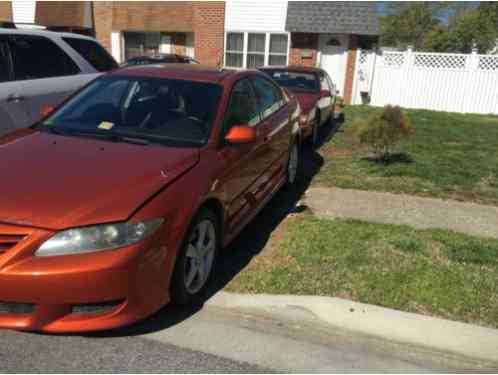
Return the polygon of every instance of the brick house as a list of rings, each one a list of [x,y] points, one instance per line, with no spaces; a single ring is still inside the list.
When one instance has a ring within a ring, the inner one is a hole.
[[[301,1],[272,0],[180,1],[142,2],[40,1],[14,0],[10,2],[0,2],[0,20],[12,21],[19,26],[33,24],[42,25],[53,30],[78,32],[94,36],[108,49],[119,63],[133,56],[168,52],[188,55],[195,58],[203,64],[236,68],[253,68],[265,65],[300,65],[319,66],[328,71],[346,102],[350,101],[357,47],[368,48],[376,41],[379,29],[375,3],[363,2]]]

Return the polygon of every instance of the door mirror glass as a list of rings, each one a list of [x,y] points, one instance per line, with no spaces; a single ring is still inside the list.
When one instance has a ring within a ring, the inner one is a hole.
[[[228,133],[225,137],[225,141],[229,144],[242,144],[254,142],[256,139],[256,131],[254,127],[250,127],[245,125],[235,125],[230,129]]]

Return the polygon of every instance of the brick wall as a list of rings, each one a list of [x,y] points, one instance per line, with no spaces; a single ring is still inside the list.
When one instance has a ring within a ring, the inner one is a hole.
[[[161,31],[182,32],[193,31],[193,2],[185,1],[159,1],[155,2],[145,1],[138,1],[122,2],[118,1],[113,3],[114,8],[113,21],[112,26],[114,30],[139,31]]]
[[[193,8],[194,42],[195,54],[195,58],[202,64],[214,66],[222,66],[223,62],[224,34],[225,2],[195,2]]]
[[[91,7],[91,3],[87,1],[37,1],[36,4],[35,23],[46,26],[69,27],[79,27],[92,28],[93,26],[91,17],[86,17],[87,8]]]
[[[0,4],[0,21],[12,21],[12,6],[11,1],[1,1]]]
[[[302,33],[291,33],[291,42],[289,58],[289,65],[315,66],[317,61],[318,39],[318,34]]]
[[[102,1],[100,2],[93,2],[93,15],[95,32],[95,36],[98,41],[106,48],[109,53],[111,53],[111,37],[113,17],[113,1]]]
[[[351,104],[354,76],[356,59],[358,42],[358,35],[349,35],[348,51],[346,73],[344,88],[344,94],[343,96],[345,104]]]

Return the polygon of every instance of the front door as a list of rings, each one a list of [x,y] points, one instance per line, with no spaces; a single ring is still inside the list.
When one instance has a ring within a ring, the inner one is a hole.
[[[256,141],[245,144],[223,144],[218,152],[220,163],[221,174],[218,185],[223,187],[224,200],[228,208],[228,232],[236,231],[243,221],[256,207],[257,203],[254,193],[259,187],[261,174],[265,171],[267,146],[261,133],[261,120],[254,92],[249,78],[245,78],[234,84],[230,96],[229,103],[225,112],[222,135],[225,136],[233,126],[248,126],[255,127],[258,134]]]
[[[337,36],[326,34],[322,34],[319,39],[319,48],[321,53],[320,62],[320,67],[327,72],[339,91],[339,95],[343,96],[347,63],[347,36]]]

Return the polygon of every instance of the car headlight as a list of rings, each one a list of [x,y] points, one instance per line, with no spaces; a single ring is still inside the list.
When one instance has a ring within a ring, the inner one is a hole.
[[[159,228],[164,220],[160,218],[136,223],[127,223],[129,222],[107,224],[69,229],[56,234],[41,245],[35,253],[36,256],[48,256],[74,254],[109,250],[133,244],[145,238],[150,235]]]

